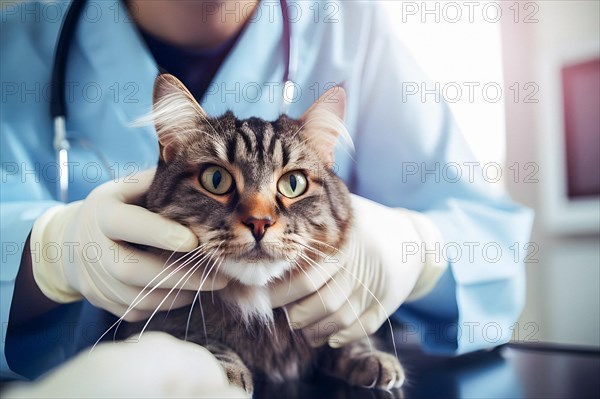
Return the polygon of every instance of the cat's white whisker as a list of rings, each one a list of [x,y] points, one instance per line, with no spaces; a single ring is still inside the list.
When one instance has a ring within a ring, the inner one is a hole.
[[[172,308],[177,298],[183,287],[187,282],[193,275],[202,265],[202,259],[194,264],[174,286],[175,287],[171,288],[165,297],[165,299],[171,295],[176,288],[177,291],[166,313],[165,320],[172,309]],[[177,287],[183,278],[185,279],[178,288]],[[157,307],[160,308],[160,303]]]
[[[352,305],[351,301],[350,301],[349,297],[343,294],[342,289],[340,285],[330,273],[322,266],[301,252],[300,253],[301,257],[312,265],[315,266],[319,269],[324,271],[331,281],[333,281],[340,290],[341,291],[344,296],[346,301],[350,307],[351,310],[359,324],[367,340],[369,347],[370,351],[373,352],[373,347],[369,335],[363,325],[357,312]],[[326,283],[329,289],[333,292],[333,291],[327,282]]]
[[[90,354],[94,350],[97,345],[113,328],[115,329],[114,334],[115,336],[120,325],[127,315],[141,302],[164,282],[188,264],[189,260],[178,266],[165,277],[157,284],[144,294],[144,291],[161,275],[176,264],[177,262],[193,253],[195,257],[202,249],[204,246],[200,246],[176,260],[170,265],[167,266],[144,287],[137,295],[121,317],[116,321],[99,337],[90,350]],[[140,298],[143,293],[144,295]]]
[[[288,271],[289,275],[288,293],[288,295],[291,291],[292,283],[292,271],[291,267]],[[298,263],[296,262],[295,262],[296,264]]]
[[[188,332],[195,301],[199,299],[199,306],[200,306],[204,332],[206,338],[207,336],[206,327],[202,305],[200,300],[200,296],[201,288],[213,269],[217,260],[218,260],[220,255],[216,257],[214,257],[219,251],[220,248],[224,241],[223,239],[217,246],[217,248],[210,253],[209,262],[213,261],[208,271],[204,270],[202,279],[195,296],[191,304],[186,325],[185,335],[184,340],[187,340]],[[204,272],[206,272],[206,276],[204,276]]]
[[[214,284],[215,280],[213,278],[211,289],[211,300],[213,304],[215,303],[214,296],[214,292],[215,292],[214,288]],[[215,271],[215,275],[216,273],[218,276],[219,270],[220,268],[223,262],[224,261],[220,262]],[[220,252],[222,253],[218,255],[221,256],[223,252]]]
[[[208,339],[208,334],[207,334],[205,318],[204,314],[204,310],[202,306],[201,300],[201,296],[198,293],[201,291],[197,291],[197,296],[200,310],[201,314],[203,329],[205,340],[206,342]],[[186,325],[186,334],[185,338],[187,339],[188,330],[189,326],[190,319],[188,319],[188,325]],[[221,259],[217,267],[217,271],[218,269],[223,260]],[[220,255],[218,255],[216,259],[217,260],[218,260]],[[190,312],[189,316],[191,316],[191,309]]]
[[[162,284],[169,279],[175,274],[185,267],[195,259],[199,256],[202,256],[202,252],[204,245],[197,248],[174,261],[172,264],[167,266],[144,287],[142,289],[138,295],[134,299],[125,313],[122,317],[123,318],[133,309]],[[150,287],[155,280],[159,277],[166,271],[191,254],[193,254],[192,256],[180,265],[178,266],[160,281],[152,286],[150,290],[144,294],[146,289]],[[138,299],[143,293],[143,298]]]
[[[304,269],[300,263],[298,262],[296,262],[296,264],[299,268],[305,275],[309,281],[310,281],[319,297],[321,301],[324,308],[326,308],[325,302],[324,301],[319,291],[319,289],[310,276]]]
[[[175,261],[170,265],[166,266],[148,283],[146,285],[134,299],[132,302],[135,302],[148,286],[152,285],[152,283],[164,273],[168,271],[175,263],[188,256],[198,250],[197,248],[187,253],[180,258]],[[123,302],[127,301],[116,291],[111,288],[110,283],[104,282],[108,289],[110,289],[113,294]],[[104,265],[100,263],[100,267],[108,274],[110,273],[104,269]],[[176,251],[174,251],[169,257],[165,264],[171,259],[173,255]],[[90,272],[98,273],[97,269],[91,268]],[[102,281],[104,281],[101,275],[97,274],[95,275]]]
[[[188,252],[177,260],[181,260],[185,258],[191,254],[196,252],[202,249],[207,244],[204,244],[200,245],[196,248]],[[175,254],[179,252],[178,250],[183,246],[183,242],[182,244],[173,251],[172,251],[170,255],[165,262],[164,266],[167,267],[168,264]]]
[[[198,302],[201,314],[203,329],[205,336],[205,340],[207,340],[207,335],[205,319],[203,306],[202,305],[200,291],[202,286],[202,282],[197,290],[195,297],[191,304],[187,322],[185,336],[184,340],[187,340],[188,331],[194,305],[196,300],[198,300]],[[223,241],[222,241],[217,248],[211,253],[209,258],[209,262],[213,261],[213,265],[219,257],[213,258],[213,256],[218,252],[219,248]],[[201,277],[201,281],[204,281],[205,275],[208,272],[204,269]],[[212,267],[210,267],[209,274],[212,269]],[[214,278],[213,280],[213,287],[214,285]]]
[[[303,237],[306,239],[326,246],[334,250],[336,251],[334,252],[344,255],[346,255],[342,250],[338,248],[320,240],[315,239],[310,237]],[[327,257],[329,256],[321,251],[320,251],[322,255],[323,255]],[[298,243],[301,245],[303,244]]]
[[[197,253],[202,251],[204,244],[187,253],[181,257],[172,262],[171,264],[167,265],[168,259],[165,264],[164,268],[148,283],[142,289],[139,294],[135,297],[130,306],[131,309],[139,302],[136,302],[140,295],[142,295],[147,288],[153,285],[153,284],[162,274],[166,272],[172,267],[190,255],[194,258],[197,254]],[[180,270],[188,264],[189,260],[179,266],[173,271],[172,271],[157,284],[154,284],[154,287],[150,292],[161,284],[168,279],[175,273]],[[171,255],[169,259],[173,256]],[[146,297],[144,296],[142,300]]]
[[[195,269],[193,268],[192,268],[183,275],[177,282],[174,287],[169,292],[161,301],[150,316],[148,320],[147,320],[140,333],[139,336],[141,338],[152,319],[159,310],[162,305],[173,291],[178,284],[192,271]],[[202,287],[202,282],[201,285]]]
[[[176,299],[183,286],[200,266],[200,261],[195,264],[187,271],[184,274],[174,285],[169,291],[163,300],[159,304],[156,308],[155,311],[159,309],[162,304],[172,293],[179,286],[183,279],[186,280],[182,283],[177,292],[169,310],[170,311],[172,306]],[[187,266],[197,258],[200,257],[204,257],[204,254],[199,250],[196,254],[181,265],[180,265],[172,272],[165,279],[169,278],[183,268]],[[135,307],[140,302],[149,294],[159,286],[163,282],[161,281],[158,285],[154,287],[139,301],[131,306],[131,308]]]
[[[196,271],[202,266],[202,262],[207,258],[208,254],[204,253],[197,261],[195,259],[195,263],[192,267],[193,272],[191,273],[181,285],[178,290],[171,304],[167,313],[170,312],[179,294],[185,285],[193,275],[195,271]],[[202,276],[203,277],[204,275],[204,270]]]
[[[219,257],[215,258],[215,254],[218,253],[220,248],[224,241],[224,239],[217,244],[217,247],[208,254],[208,262],[207,260],[208,269],[204,267],[203,273],[202,271],[201,281],[197,289],[194,299],[191,304],[189,313],[188,318],[188,323],[186,326],[186,339],[187,337],[187,331],[189,326],[189,322],[193,309],[195,301],[199,298],[202,286],[210,274],[214,267],[214,264]],[[200,301],[199,303],[201,307],[202,306]]]
[[[370,289],[367,285],[365,285],[362,281],[343,265],[340,264],[340,267],[356,280],[373,298],[377,303],[380,307],[386,317],[387,323],[390,329],[391,337],[395,356],[398,358],[397,347],[395,341],[393,328],[392,324],[390,320],[390,316],[387,311],[383,305],[377,297]],[[321,256],[328,256],[317,249],[313,248],[309,246],[304,247],[310,250],[315,251]],[[312,240],[328,246],[334,248],[336,248],[326,243],[322,242],[318,240],[310,239]],[[339,249],[338,251],[343,254]],[[302,246],[303,244],[298,243]]]

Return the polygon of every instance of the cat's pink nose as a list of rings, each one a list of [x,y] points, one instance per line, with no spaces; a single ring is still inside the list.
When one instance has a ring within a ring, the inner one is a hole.
[[[257,218],[253,217],[249,217],[243,221],[243,224],[247,226],[251,231],[256,241],[260,241],[264,236],[267,229],[274,223],[272,217]]]

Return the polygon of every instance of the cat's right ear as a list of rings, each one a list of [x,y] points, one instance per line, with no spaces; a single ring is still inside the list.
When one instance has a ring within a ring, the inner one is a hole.
[[[193,131],[197,131],[200,127],[201,121],[205,119],[206,115],[191,93],[175,76],[168,74],[162,74],[157,76],[154,84],[153,95],[153,104],[152,113],[159,143],[159,150],[160,158],[167,163],[171,161],[178,150],[185,142],[186,133]]]
[[[343,122],[346,108],[346,94],[344,89],[340,86],[336,86],[326,91],[300,118],[303,123],[303,127],[301,133],[319,154],[322,160],[329,165],[333,165],[334,161],[334,147],[337,141],[338,137],[342,137],[352,150],[352,141],[348,132]]]

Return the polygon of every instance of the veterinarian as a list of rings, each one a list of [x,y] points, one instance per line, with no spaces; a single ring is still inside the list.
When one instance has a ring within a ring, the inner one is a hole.
[[[282,110],[297,118],[329,87],[341,84],[347,91],[346,125],[353,138],[355,152],[336,151],[336,170],[351,189],[356,216],[353,245],[345,251],[353,256],[327,266],[332,274],[366,270],[359,284],[348,278],[336,291],[327,289],[327,279],[317,272],[272,286],[272,306],[286,306],[292,323],[318,344],[341,346],[381,327],[388,317],[406,323],[404,338],[419,340],[427,351],[451,356],[507,343],[524,302],[523,253],[514,251],[528,241],[533,214],[510,201],[499,183],[486,178],[442,100],[405,95],[403,83],[428,81],[407,52],[394,38],[386,14],[375,2],[329,2],[229,1],[222,4],[132,0],[126,1],[90,1],[82,10],[70,36],[63,80],[52,78],[57,43],[69,2],[3,2],[1,46],[2,93],[1,140],[2,184],[1,350],[0,367],[3,378],[34,378],[66,361],[79,351],[93,344],[162,268],[164,261],[125,242],[187,252],[199,245],[195,236],[186,228],[134,205],[148,188],[153,172],[141,172],[156,165],[158,147],[153,128],[132,128],[129,123],[150,111],[153,85],[159,66],[182,79],[209,115],[219,115],[230,109],[240,118],[252,116],[275,120]],[[171,286],[162,285],[125,318],[138,321],[149,316],[155,308],[167,309],[171,302],[159,303]],[[200,281],[194,277],[186,285],[174,306],[191,304]],[[229,282],[219,275],[205,289],[222,288]],[[55,104],[56,92],[64,95],[64,109]],[[332,321],[337,328],[319,328]]]

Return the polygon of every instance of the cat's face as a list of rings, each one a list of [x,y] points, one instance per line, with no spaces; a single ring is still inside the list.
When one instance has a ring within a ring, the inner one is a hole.
[[[288,272],[302,273],[301,268],[313,267],[315,260],[319,261],[343,244],[351,216],[348,190],[332,171],[334,142],[342,127],[339,120],[343,115],[344,99],[343,92],[330,94],[328,100],[315,103],[299,121],[283,116],[273,123],[256,118],[238,120],[231,112],[217,118],[208,118],[180,82],[170,75],[160,75],[155,85],[154,116],[159,137],[161,156],[155,179],[146,199],[146,206],[151,210],[187,225],[196,233],[208,266],[245,285],[265,285]]]

